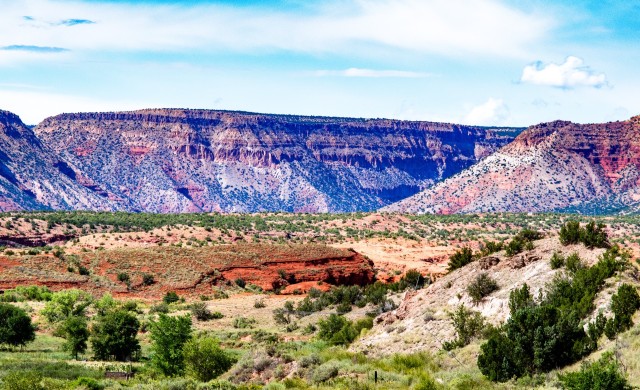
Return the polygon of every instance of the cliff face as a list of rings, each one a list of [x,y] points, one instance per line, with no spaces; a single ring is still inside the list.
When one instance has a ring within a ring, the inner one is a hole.
[[[65,171],[73,169],[63,160],[59,159],[53,151],[35,135],[33,131],[22,123],[17,115],[4,111],[0,111],[0,211],[16,210],[55,209],[81,209],[110,210],[114,208],[110,202],[88,189],[66,175]]]
[[[578,211],[595,213],[625,208],[636,209],[640,199],[640,117],[634,117],[627,121],[584,125],[559,121],[533,126],[521,134],[510,144],[476,165],[425,191],[388,207],[391,211],[449,213],[503,211],[526,212],[555,211]]]
[[[414,194],[470,166],[512,140],[520,129],[493,129],[424,122],[268,115],[220,111],[167,109],[115,113],[65,114],[46,119],[34,129],[37,135],[64,162],[61,171],[76,183],[121,210],[160,212],[232,211],[281,211],[324,212],[373,210]]]

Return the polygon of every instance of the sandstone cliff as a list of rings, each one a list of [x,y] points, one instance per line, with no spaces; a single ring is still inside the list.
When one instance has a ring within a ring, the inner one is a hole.
[[[472,165],[512,140],[521,129],[496,129],[437,123],[387,120],[290,116],[202,110],[159,109],[114,113],[65,114],[46,119],[34,129],[38,137],[68,164],[66,174],[82,187],[89,189],[119,210],[161,212],[232,211],[244,212],[263,211],[327,212],[374,210],[414,194]]]
[[[636,210],[640,202],[640,117],[634,117],[627,121],[584,125],[560,121],[533,126],[521,134],[512,142],[481,162],[433,187],[390,206],[385,210],[418,213],[453,213],[507,211],[517,212],[576,211],[587,213],[598,213],[616,211],[627,208]]]

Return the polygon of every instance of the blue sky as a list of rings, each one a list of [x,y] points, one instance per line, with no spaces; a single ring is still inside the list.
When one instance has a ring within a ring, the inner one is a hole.
[[[154,107],[212,108],[277,113],[431,120],[484,125],[527,125],[558,119],[586,122],[621,120],[640,114],[640,71],[640,3],[615,1],[548,1],[482,0],[345,0],[314,1],[288,0],[198,1],[0,0],[0,108],[18,113],[26,123],[35,124],[46,117],[63,112],[127,110]]]

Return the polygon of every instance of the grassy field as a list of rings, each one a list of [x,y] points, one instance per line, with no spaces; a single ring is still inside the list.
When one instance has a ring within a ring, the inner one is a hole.
[[[13,373],[36,373],[41,379],[39,388],[56,389],[262,389],[545,389],[558,388],[558,373],[579,370],[580,363],[541,375],[500,383],[489,382],[481,373],[476,362],[483,340],[477,337],[467,346],[450,351],[435,349],[410,354],[396,353],[384,356],[374,356],[354,351],[343,345],[333,345],[319,336],[318,324],[333,313],[343,313],[347,319],[355,322],[377,312],[379,307],[367,301],[361,305],[349,304],[347,310],[336,302],[299,318],[294,312],[289,323],[277,322],[274,313],[288,302],[298,308],[306,295],[286,296],[263,292],[251,286],[213,286],[199,295],[180,294],[183,300],[164,306],[159,298],[137,299],[135,314],[142,326],[138,336],[142,349],[141,360],[131,363],[95,361],[91,347],[76,361],[61,349],[65,339],[54,336],[54,329],[41,314],[45,303],[32,301],[10,303],[25,308],[38,327],[36,339],[22,348],[0,347],[0,382]],[[462,246],[480,247],[483,241],[509,240],[523,228],[539,230],[553,237],[564,221],[571,219],[587,221],[593,218],[553,214],[529,215],[500,214],[457,216],[414,216],[387,214],[306,215],[280,214],[238,215],[198,214],[175,216],[115,213],[13,213],[0,216],[0,236],[42,238],[48,235],[65,234],[66,243],[48,246],[2,249],[7,260],[0,268],[7,268],[10,262],[39,269],[38,259],[49,259],[65,276],[70,263],[53,254],[60,249],[92,267],[113,269],[103,283],[113,283],[123,261],[144,274],[158,257],[185,258],[165,271],[178,279],[182,273],[197,273],[198,264],[222,249],[221,244],[257,245],[290,244],[348,245],[360,242],[365,250],[368,242],[393,241],[399,246],[419,245],[458,248]],[[150,324],[164,310],[171,316],[191,315],[196,335],[212,335],[237,362],[221,377],[209,383],[201,383],[187,376],[166,378],[152,367],[149,360],[151,353]],[[598,350],[587,358],[593,361],[607,351],[615,353],[632,385],[640,386],[640,319],[636,312],[633,326],[613,340],[601,339]],[[611,241],[636,250],[640,241],[640,217],[596,217],[607,225]],[[220,319],[196,320],[191,310],[194,303],[204,303],[209,312],[222,314]],[[136,371],[136,377],[127,381],[104,379],[105,371],[130,371]],[[402,301],[407,291],[386,291],[391,310]],[[343,249],[325,247],[320,255],[342,253]],[[630,283],[638,272],[634,268],[624,276]],[[91,322],[95,318],[97,309],[92,306],[87,310]],[[124,293],[116,297],[122,303],[133,298]],[[74,278],[97,278],[97,274],[81,275],[76,272]],[[606,283],[611,288],[621,280],[617,276]],[[57,274],[49,272],[35,277],[55,278]],[[401,332],[396,332],[400,343],[408,342]],[[365,337],[369,331],[363,328],[357,338]],[[105,257],[107,253],[117,253],[119,257]],[[224,251],[225,261],[233,254]],[[273,257],[287,256],[286,251]]]

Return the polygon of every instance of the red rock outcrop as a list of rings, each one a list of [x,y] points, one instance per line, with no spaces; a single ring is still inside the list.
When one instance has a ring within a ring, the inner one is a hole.
[[[307,282],[320,282],[327,284],[365,285],[374,282],[375,276],[372,261],[355,252],[318,245],[232,244],[201,248],[154,247],[143,249],[115,249],[79,254],[79,262],[91,272],[92,278],[68,271],[71,262],[48,255],[13,257],[0,257],[0,289],[6,289],[21,285],[35,284],[46,285],[54,289],[73,287],[78,287],[98,294],[105,291],[147,297],[159,297],[169,290],[174,290],[182,294],[212,294],[212,287],[233,284],[239,279],[267,290],[281,289],[293,284]],[[129,274],[131,281],[130,289],[117,280],[120,273]],[[153,275],[154,284],[144,285],[142,276],[146,274]]]

